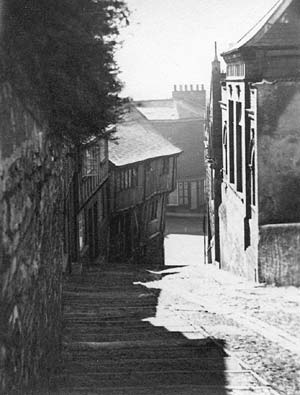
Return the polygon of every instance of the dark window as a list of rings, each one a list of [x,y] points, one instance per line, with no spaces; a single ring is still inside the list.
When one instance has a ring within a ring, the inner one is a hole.
[[[157,219],[158,213],[157,214],[158,210],[158,200],[156,199],[154,200],[152,200],[150,206],[150,219],[151,221]]]
[[[251,205],[255,206],[256,204],[256,182],[255,178],[256,178],[255,157],[255,131],[252,127],[251,132],[251,134],[249,148],[249,157],[250,177],[250,187],[251,201]]]
[[[256,173],[255,164],[255,153],[254,148],[252,152],[251,165],[251,203],[254,207],[256,204],[256,182],[255,177]]]
[[[242,109],[242,105],[239,101],[236,104],[236,183],[237,191],[242,192],[243,190],[243,177],[242,158],[242,128],[240,124],[241,122]]]
[[[120,170],[116,175],[116,190],[119,191],[131,188],[135,188],[138,184],[138,168],[136,167],[130,167],[132,168],[128,168]]]
[[[189,204],[189,183],[187,182],[179,182],[178,185],[179,204],[179,205],[184,206],[188,206]]]
[[[225,173],[227,176],[228,172],[228,144],[227,127],[227,123],[225,120],[223,131],[223,138],[224,156],[224,167]]]
[[[121,170],[120,177],[120,190],[124,190],[125,186],[125,179],[124,172],[125,171]]]
[[[169,158],[164,158],[162,162],[162,174],[169,174],[170,166]]]
[[[120,172],[116,172],[115,177],[115,184],[116,190],[118,193],[121,189],[121,176]]]
[[[235,172],[234,153],[234,147],[235,149],[234,140],[234,112],[233,101],[229,100],[228,106],[229,116],[229,179],[230,183],[234,183],[235,181]]]

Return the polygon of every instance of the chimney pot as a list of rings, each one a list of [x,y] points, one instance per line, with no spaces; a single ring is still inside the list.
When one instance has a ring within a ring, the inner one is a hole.
[[[188,91],[188,85],[185,85],[185,91]]]
[[[202,90],[204,90],[204,84],[202,84],[201,87]]]
[[[199,84],[196,85],[196,90],[199,91]]]
[[[175,93],[177,90],[177,85],[175,84],[173,90],[174,88]]]
[[[191,83],[190,88],[190,90],[193,91],[193,85]]]

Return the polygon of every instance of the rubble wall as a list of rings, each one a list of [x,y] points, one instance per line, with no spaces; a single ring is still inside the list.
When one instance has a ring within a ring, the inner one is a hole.
[[[14,96],[9,86],[1,86],[0,141],[0,267],[0,392],[24,393],[27,386],[31,386],[42,377],[46,378],[56,364],[60,348],[62,267],[63,255],[63,185],[62,178],[63,164],[62,153],[55,152],[46,141],[44,130],[28,110],[26,110]]]
[[[300,286],[300,223],[290,224],[265,225],[260,227],[259,252],[258,256],[259,264],[259,278],[261,282],[283,286],[291,285]]]

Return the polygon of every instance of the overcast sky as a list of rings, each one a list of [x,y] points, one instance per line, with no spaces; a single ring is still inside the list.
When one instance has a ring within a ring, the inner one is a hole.
[[[229,44],[236,42],[279,0],[132,0],[126,0],[132,12],[130,26],[122,33],[123,47],[117,54],[117,60],[121,70],[121,78],[125,83],[124,95],[137,99],[166,98],[170,97],[174,84],[204,83],[208,89],[210,77],[210,67],[214,54],[214,41],[218,41],[218,47],[220,52],[227,49]]]

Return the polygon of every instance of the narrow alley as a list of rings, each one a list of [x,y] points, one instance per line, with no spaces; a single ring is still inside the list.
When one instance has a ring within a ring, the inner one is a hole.
[[[183,394],[223,395],[228,394],[277,394],[273,389],[242,363],[228,352],[224,338],[212,338],[196,317],[200,318],[204,311],[199,311],[200,299],[197,307],[194,301],[189,301],[185,296],[193,285],[191,279],[184,279],[186,270],[202,266],[201,255],[203,238],[199,234],[198,224],[191,220],[183,229],[184,235],[178,235],[180,220],[172,219],[168,224],[166,240],[166,266],[152,267],[122,264],[91,268],[68,279],[64,288],[64,325],[62,363],[57,375],[52,380],[52,394],[140,394]],[[174,241],[183,253],[174,260]],[[179,263],[189,263],[184,267]],[[172,228],[177,233],[172,235]],[[196,233],[188,236],[187,232]]]
[[[119,0],[46,1],[0,0],[0,104],[0,395],[300,395],[300,8],[300,0],[234,1],[167,0],[163,1]]]

